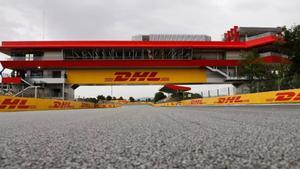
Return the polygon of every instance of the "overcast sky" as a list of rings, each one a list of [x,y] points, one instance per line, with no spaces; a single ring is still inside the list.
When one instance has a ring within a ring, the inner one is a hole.
[[[287,0],[283,1],[269,0],[164,0],[83,0],[79,1],[71,0],[0,0],[0,41],[11,40],[110,40],[125,40],[130,39],[132,35],[138,34],[161,33],[202,34],[207,34],[212,36],[213,40],[220,40],[222,34],[228,29],[234,25],[243,26],[281,26],[285,25],[289,26],[300,23],[300,0]],[[139,87],[141,91],[136,92],[137,86],[122,86],[116,87],[115,93],[124,93],[124,95],[132,95],[136,97],[140,97],[151,96],[158,87],[156,86]],[[81,87],[76,91],[76,95],[85,96],[94,96],[98,94],[110,94],[107,87]],[[198,86],[197,91],[203,89]]]

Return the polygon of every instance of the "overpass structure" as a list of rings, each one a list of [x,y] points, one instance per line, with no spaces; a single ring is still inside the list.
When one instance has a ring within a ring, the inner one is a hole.
[[[278,27],[271,28],[263,27],[241,27],[235,26],[225,33],[222,41],[211,41],[210,37],[206,36],[202,39],[198,39],[194,36],[172,35],[145,35],[135,36],[134,40],[128,41],[4,41],[0,47],[0,52],[5,53],[11,57],[7,60],[2,60],[0,64],[4,67],[1,72],[2,80],[2,88],[12,91],[12,95],[20,95],[32,97],[70,99],[74,99],[74,90],[81,85],[117,85],[164,84],[192,84],[239,83],[245,79],[239,75],[239,68],[242,59],[241,54],[242,52],[254,49],[260,54],[261,58],[265,63],[274,64],[281,63],[285,61],[287,57],[279,53],[280,50],[273,44],[282,40],[282,29]],[[3,74],[4,69],[9,69],[13,72],[8,75]]]

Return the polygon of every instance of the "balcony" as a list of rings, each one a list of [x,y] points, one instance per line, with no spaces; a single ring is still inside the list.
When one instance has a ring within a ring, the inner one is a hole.
[[[32,78],[27,78],[25,79],[31,82],[37,84],[47,83],[48,84],[60,84],[65,83],[65,80],[67,79],[63,78],[43,78],[45,77],[39,78],[36,77]]]

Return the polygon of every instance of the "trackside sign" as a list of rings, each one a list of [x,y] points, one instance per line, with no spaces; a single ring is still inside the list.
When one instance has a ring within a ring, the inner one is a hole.
[[[26,99],[20,99],[10,98],[6,98],[2,100],[1,99],[0,105],[0,109],[28,109],[32,109],[36,107],[35,105],[30,105],[28,104],[28,100]]]
[[[160,77],[158,76],[159,72],[115,72],[113,78],[105,78],[105,82],[154,82],[163,81],[167,82],[171,80],[167,77]]]
[[[181,106],[182,105],[188,106],[207,105],[222,105],[243,104],[266,104],[287,103],[300,103],[300,89],[295,89],[293,90],[277,91],[271,92],[267,92],[248,94],[230,96],[220,97],[206,98],[198,99],[186,100],[179,102]],[[164,103],[160,105],[163,106],[171,106],[171,104],[164,104]]]
[[[16,111],[37,110],[50,110],[71,109],[93,108],[96,107],[94,103],[85,102],[67,101],[61,100],[43,99],[27,98],[8,96],[0,96],[0,112],[12,111]]]
[[[67,83],[73,84],[86,85],[110,85],[117,84],[115,85],[122,84],[155,84],[178,83],[203,83],[207,82],[206,74],[205,70],[193,68],[194,69],[165,69],[160,68],[156,69],[101,69],[67,70]]]

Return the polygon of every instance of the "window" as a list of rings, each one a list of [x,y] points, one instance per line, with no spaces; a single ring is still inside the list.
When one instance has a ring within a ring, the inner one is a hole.
[[[52,78],[61,78],[61,71],[53,71],[52,74]]]
[[[42,78],[43,76],[43,71],[41,70],[32,70],[31,73],[31,77],[34,78]]]

